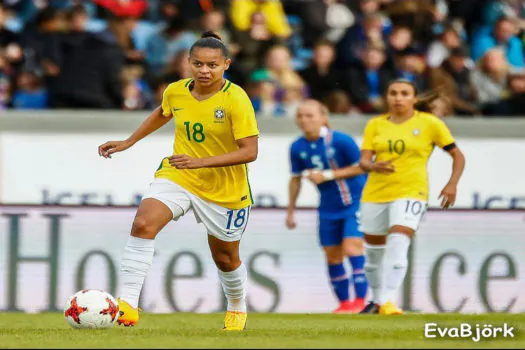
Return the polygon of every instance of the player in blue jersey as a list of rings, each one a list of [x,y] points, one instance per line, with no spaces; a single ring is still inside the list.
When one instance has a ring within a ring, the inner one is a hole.
[[[289,186],[289,202],[286,223],[289,229],[295,228],[294,211],[300,190],[302,177],[306,178],[316,185],[320,193],[319,218],[319,239],[325,253],[332,286],[340,304],[334,313],[359,313],[365,306],[365,299],[368,287],[364,269],[364,242],[362,232],[358,231],[357,215],[362,191],[367,177],[359,167],[360,149],[352,138],[347,134],[328,128],[328,109],[316,100],[307,100],[297,109],[296,122],[304,134],[291,145],[290,154],[292,173]],[[349,293],[350,281],[343,262],[348,255],[352,269],[352,277],[356,298],[350,302]]]

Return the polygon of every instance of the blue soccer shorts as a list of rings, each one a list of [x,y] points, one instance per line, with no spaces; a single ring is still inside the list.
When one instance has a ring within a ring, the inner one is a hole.
[[[357,211],[352,211],[341,218],[328,218],[325,216],[320,215],[319,222],[319,238],[321,246],[334,246],[341,245],[344,238],[363,238],[364,236],[362,232],[358,230],[358,222]]]

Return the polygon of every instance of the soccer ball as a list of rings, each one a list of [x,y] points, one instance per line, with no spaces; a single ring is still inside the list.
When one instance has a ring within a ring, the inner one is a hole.
[[[64,316],[69,325],[75,328],[94,328],[99,329],[112,327],[118,319],[119,313],[119,308],[118,303],[112,295],[106,292],[99,290],[82,290],[71,296],[67,301],[64,307]]]

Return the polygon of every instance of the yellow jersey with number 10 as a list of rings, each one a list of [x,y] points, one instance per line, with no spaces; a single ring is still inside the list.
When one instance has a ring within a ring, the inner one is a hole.
[[[212,157],[238,150],[237,140],[259,134],[254,110],[249,98],[243,89],[227,80],[221,90],[211,97],[202,101],[195,99],[189,90],[192,79],[183,79],[168,86],[164,92],[162,103],[162,112],[164,116],[169,117],[173,116],[175,124],[174,154],[184,154],[194,158]],[[205,200],[230,209],[240,209],[253,204],[253,200],[248,180],[247,165],[238,165],[212,168],[186,169],[179,170],[171,166],[165,157],[155,174],[156,178],[163,178],[171,180],[196,195]]]
[[[455,143],[454,139],[444,122],[432,114],[416,111],[414,116],[401,124],[396,124],[390,121],[388,114],[378,116],[368,122],[364,132],[362,149],[374,151],[375,155],[375,162],[379,162],[391,160],[396,172],[389,174],[382,174],[375,172],[369,173],[367,181],[363,190],[362,201],[367,202],[383,203],[406,198],[428,201],[428,182],[427,163],[435,145],[443,149]]]

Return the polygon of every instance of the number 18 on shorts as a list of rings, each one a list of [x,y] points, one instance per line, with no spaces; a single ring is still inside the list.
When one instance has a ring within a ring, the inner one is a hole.
[[[223,241],[231,242],[240,240],[246,228],[249,218],[250,206],[239,209],[230,209],[204,200],[188,191],[172,181],[165,179],[156,179],[151,185],[149,190],[145,194],[143,199],[149,198],[153,198],[162,202],[171,210],[175,221],[192,209],[194,213],[196,221],[204,225],[208,234],[212,235]]]

